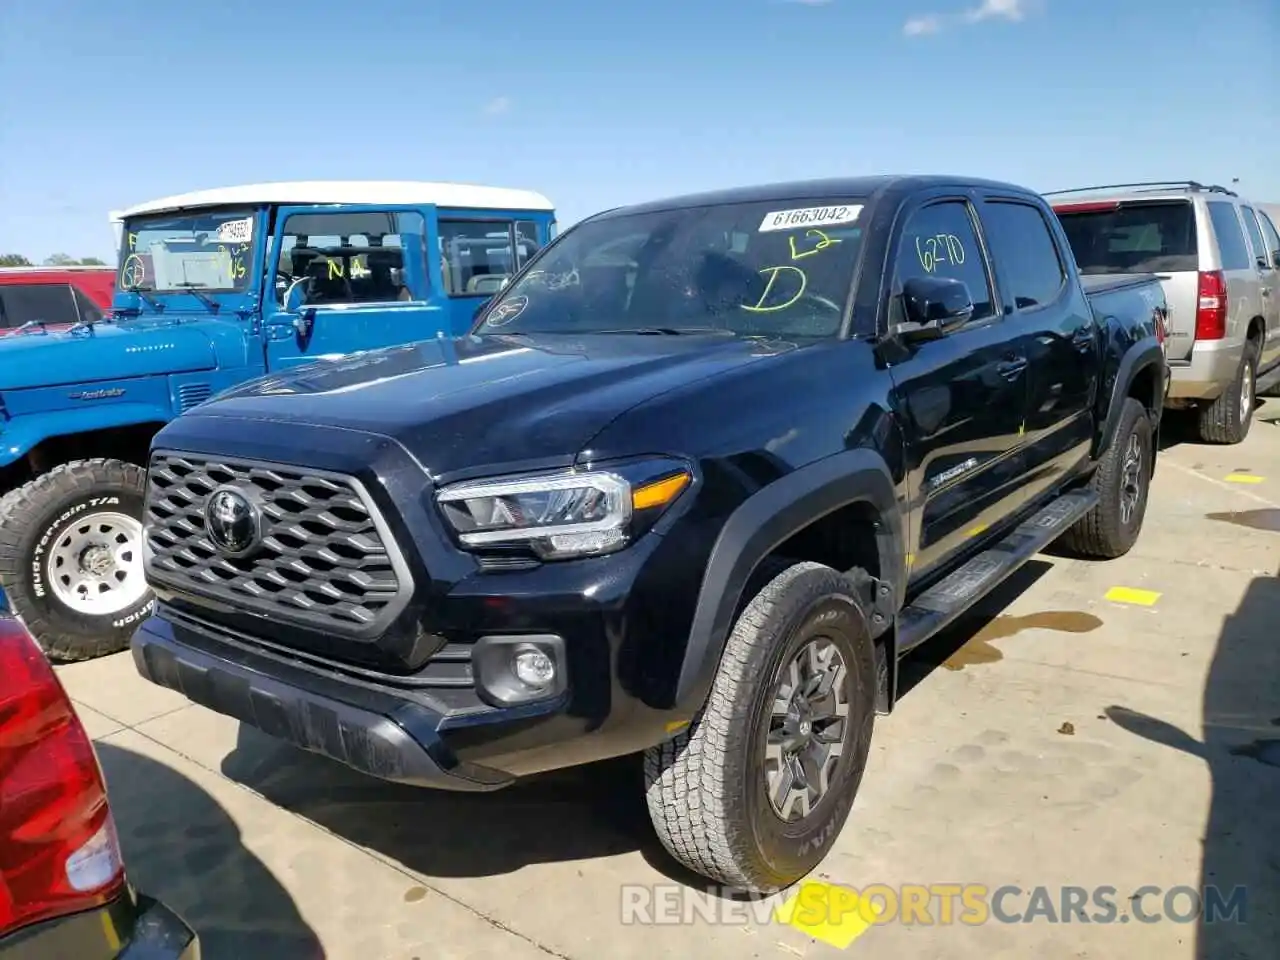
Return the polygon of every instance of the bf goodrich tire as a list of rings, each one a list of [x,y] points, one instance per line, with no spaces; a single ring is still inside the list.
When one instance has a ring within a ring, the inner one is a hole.
[[[1198,411],[1198,434],[1203,441],[1218,444],[1237,444],[1243,441],[1248,434],[1253,420],[1257,369],[1260,357],[1259,341],[1251,339],[1246,341],[1240,365],[1233,380],[1218,398]]]
[[[742,610],[730,635],[706,705],[684,733],[645,752],[645,774],[648,809],[660,841],[678,862],[707,878],[744,891],[773,892],[794,883],[815,868],[829,852],[849,814],[865,768],[875,715],[875,665],[867,620],[848,577],[817,563],[803,562],[790,566],[767,582]]]
[[[1154,454],[1154,431],[1146,408],[1137,400],[1128,397],[1124,402],[1114,438],[1092,478],[1091,487],[1099,496],[1098,504],[1063,535],[1063,543],[1070,549],[1085,556],[1102,559],[1112,559],[1126,554],[1136,542],[1142,528],[1148,501]]]
[[[12,609],[48,655],[59,660],[84,660],[125,649],[138,625],[150,612],[155,600],[142,575],[141,532],[145,474],[141,467],[115,460],[93,459],[63,464],[0,499],[0,580]]]

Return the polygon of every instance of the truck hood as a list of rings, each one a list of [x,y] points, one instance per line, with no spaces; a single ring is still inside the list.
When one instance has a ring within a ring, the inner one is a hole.
[[[261,378],[242,385],[189,413],[186,417],[225,417],[318,424],[389,436],[401,444],[435,477],[507,467],[568,463],[608,423],[635,405],[667,391],[770,357],[793,347],[718,336],[655,336],[615,334],[587,336],[496,336],[422,342],[309,365],[287,375]]]
[[[145,319],[117,322],[103,322],[74,331],[31,332],[0,338],[0,391],[65,385],[212,369],[217,361],[213,342],[200,323]]]

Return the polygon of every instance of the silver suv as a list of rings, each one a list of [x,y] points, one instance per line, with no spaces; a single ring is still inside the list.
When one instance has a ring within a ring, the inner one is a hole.
[[[1162,279],[1169,307],[1166,351],[1172,374],[1167,406],[1196,410],[1200,438],[1208,442],[1232,444],[1242,441],[1251,427],[1259,376],[1280,368],[1280,233],[1267,213],[1227,188],[1190,182],[1109,185],[1046,194],[1061,220],[1082,274],[1153,273]]]

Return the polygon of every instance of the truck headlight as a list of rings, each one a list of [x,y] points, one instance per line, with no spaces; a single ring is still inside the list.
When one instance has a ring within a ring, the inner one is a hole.
[[[592,471],[462,482],[442,489],[436,496],[444,516],[465,548],[528,546],[542,559],[558,559],[605,554],[626,545],[631,540],[638,514],[649,519],[677,497],[692,479],[688,469],[667,462],[665,473],[655,478],[653,465],[642,473],[647,477],[637,484],[619,471]]]

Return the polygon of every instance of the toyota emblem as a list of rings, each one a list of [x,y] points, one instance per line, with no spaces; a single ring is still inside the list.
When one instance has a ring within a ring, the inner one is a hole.
[[[261,543],[261,518],[257,507],[245,493],[234,487],[222,487],[214,491],[207,500],[204,511],[204,517],[208,538],[219,551],[230,556],[243,556],[255,549]]]

